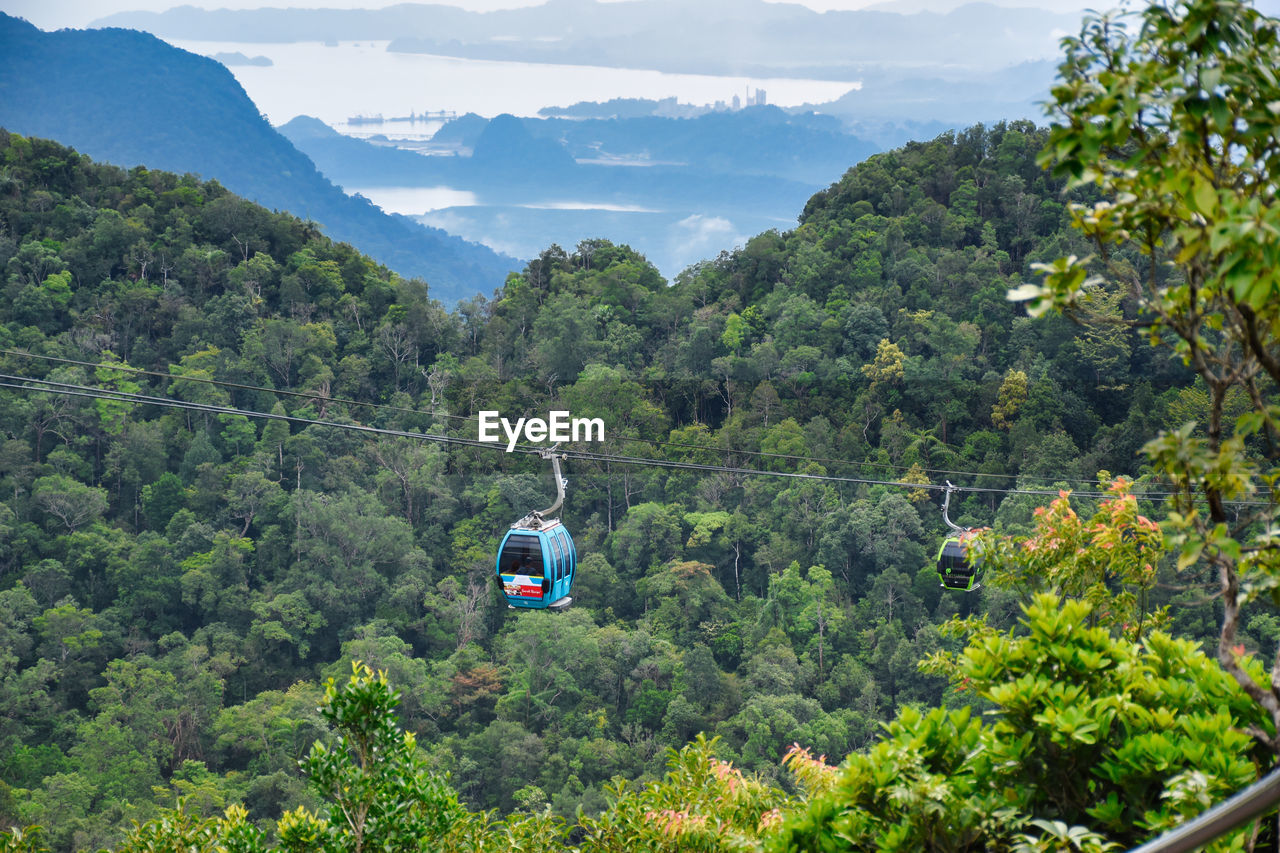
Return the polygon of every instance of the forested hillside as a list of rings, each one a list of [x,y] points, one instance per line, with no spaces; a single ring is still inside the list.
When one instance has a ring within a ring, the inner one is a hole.
[[[42,31],[22,20],[0,13],[0,126],[25,135],[52,138],[110,164],[190,173],[218,182],[247,198],[319,224],[327,235],[360,245],[365,252],[406,275],[426,277],[439,297],[450,301],[490,290],[489,280],[519,266],[516,260],[406,218],[387,215],[366,200],[349,197],[317,170],[313,163],[272,127],[224,65],[173,47],[146,33],[120,29]]]
[[[832,757],[868,747],[904,704],[939,705],[951,689],[942,673],[917,671],[917,660],[959,646],[936,627],[954,614],[987,613],[995,628],[1014,624],[1017,598],[1003,587],[962,594],[941,590],[931,562],[944,529],[938,491],[891,484],[958,485],[951,518],[1025,534],[1059,487],[1098,496],[1097,473],[1145,475],[1138,448],[1159,430],[1193,420],[1210,404],[1188,370],[1121,326],[1029,318],[1005,293],[1031,277],[1030,263],[1087,252],[1063,205],[1083,196],[1035,165],[1047,132],[1022,123],[972,128],[869,158],[811,201],[794,231],[766,233],[667,282],[637,253],[604,240],[548,250],[484,297],[446,313],[420,280],[403,279],[287,214],[269,212],[190,176],[101,165],[50,141],[0,135],[0,256],[6,260],[0,333],[0,824],[43,824],[54,850],[98,848],[181,797],[199,815],[243,801],[249,822],[271,827],[288,809],[319,806],[297,768],[324,729],[321,680],[347,678],[353,658],[385,671],[403,693],[399,720],[470,809],[600,813],[611,778],[656,779],[674,748],[705,731],[719,757],[788,791],[796,784],[779,764],[793,743]],[[565,513],[581,554],[573,608],[562,614],[509,612],[491,582],[494,548],[507,525],[554,494],[545,464],[525,454],[332,428],[324,422],[475,439],[480,408],[515,418],[560,409],[606,421],[607,440],[571,449],[616,457],[569,462]],[[71,394],[89,387],[294,418],[290,421]],[[1211,605],[1175,609],[1175,627],[1194,638],[1217,630]],[[1280,635],[1275,619],[1247,624],[1241,642],[1269,648]],[[638,458],[760,471],[671,469]],[[1150,605],[1200,594],[1154,589]]]

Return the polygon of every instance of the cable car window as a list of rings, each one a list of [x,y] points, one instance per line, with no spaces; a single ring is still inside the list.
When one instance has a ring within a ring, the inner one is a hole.
[[[559,530],[557,533],[560,539],[566,554],[566,559],[565,574],[571,577],[575,569],[576,555],[570,543],[569,536],[565,530]]]
[[[969,566],[966,557],[966,551],[959,543],[947,542],[939,558],[938,566],[941,571],[951,570],[968,570]]]
[[[554,579],[558,581],[564,576],[565,570],[565,562],[564,555],[559,537],[554,534],[548,538],[551,545],[555,560]]]
[[[508,537],[500,555],[499,564],[500,572],[506,574],[521,574],[535,576],[541,576],[543,572],[542,564],[543,560],[541,547],[537,536],[527,535],[513,535]]]

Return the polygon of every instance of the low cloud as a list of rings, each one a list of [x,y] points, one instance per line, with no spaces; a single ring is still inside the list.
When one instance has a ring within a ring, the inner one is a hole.
[[[694,257],[700,259],[715,258],[722,250],[730,250],[746,242],[746,236],[739,233],[731,221],[723,217],[694,214],[675,223],[669,230],[669,243],[672,253],[680,257]]]

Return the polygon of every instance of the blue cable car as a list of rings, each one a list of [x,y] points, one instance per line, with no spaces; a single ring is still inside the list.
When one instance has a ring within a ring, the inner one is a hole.
[[[544,519],[563,505],[567,481],[561,477],[560,456],[547,451],[543,456],[551,458],[558,491],[557,501],[549,508],[541,512],[532,512],[511,526],[500,545],[496,562],[496,573],[503,593],[510,608],[563,610],[572,603],[570,592],[576,571],[576,550],[571,536],[559,519]]]
[[[538,527],[526,526],[524,519],[511,527],[502,541],[497,557],[497,572],[504,596],[512,608],[563,609],[571,603],[570,592],[576,570],[576,552],[572,538],[560,520],[543,521]]]

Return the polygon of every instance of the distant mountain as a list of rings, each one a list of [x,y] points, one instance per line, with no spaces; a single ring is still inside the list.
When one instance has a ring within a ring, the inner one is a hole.
[[[990,123],[1007,119],[1043,119],[1041,104],[1046,101],[1057,70],[1056,61],[1028,62],[991,72],[963,73],[941,70],[909,71],[877,69],[869,73],[859,89],[851,91],[834,101],[812,106],[845,120],[851,131],[873,139],[883,147],[904,143],[906,139],[887,141],[861,125],[869,118],[890,118],[897,122],[937,122],[956,127],[972,122]],[[927,134],[918,132],[909,138],[923,138]]]
[[[460,38],[481,37],[486,25],[486,16],[465,11],[454,6],[423,4],[400,4],[377,10],[307,9],[300,8],[218,9],[208,10],[182,4],[163,12],[140,11],[111,14],[93,21],[94,27],[124,27],[143,30],[165,38],[267,43],[335,40],[339,39],[386,40],[407,33],[449,32]]]
[[[836,116],[780,109],[774,106],[755,106],[737,110],[713,111],[691,118],[672,118],[659,115],[601,120],[553,119],[527,121],[532,133],[562,141],[576,157],[638,157],[653,161],[683,164],[690,169],[714,174],[770,176],[823,187],[851,166],[880,150],[877,145],[848,132]]]
[[[431,285],[433,295],[447,303],[501,286],[507,272],[520,266],[515,260],[403,217],[388,216],[366,201],[349,197],[318,172],[314,164],[268,124],[224,65],[170,46],[148,34],[120,29],[44,32],[21,20],[0,13],[0,125],[21,134],[51,138],[98,159],[129,167],[140,165],[214,179],[248,199],[316,221],[330,237],[350,243],[405,276],[420,276]]]
[[[945,14],[970,3],[974,0],[885,0],[863,7],[867,10],[889,12],[900,14],[915,14],[921,12]],[[1079,13],[1089,8],[1106,8],[1107,4],[1092,2],[1088,0],[1052,0],[1051,4],[1056,11],[1063,12],[1071,11]],[[1032,0],[983,0],[987,2],[1002,7],[1044,7],[1045,3],[1037,3]]]
[[[907,15],[873,10],[816,12],[799,5],[749,0],[689,3],[682,0],[633,0],[623,3],[588,0],[552,0],[542,5],[480,13],[440,5],[400,4],[377,10],[292,9],[205,10],[184,6],[162,12],[123,12],[99,19],[98,25],[135,27],[167,38],[236,41],[390,40],[392,50],[476,58],[656,69],[675,72],[858,80],[869,63],[946,65],[989,70],[1025,61],[1056,56],[1058,35],[1079,29],[1080,12],[1056,13],[1034,8],[1006,8],[986,3],[969,3],[944,13],[928,12]]]
[[[469,113],[444,125],[431,141],[452,144],[463,157],[429,157],[345,137],[314,118],[298,117],[278,129],[313,160],[328,177],[345,186],[373,185],[426,186],[441,184],[482,192],[494,189],[507,195],[529,186],[543,199],[562,194],[579,198],[586,187],[626,195],[633,203],[651,206],[690,196],[690,186],[698,186],[704,207],[717,207],[726,196],[741,197],[744,188],[759,184],[764,194],[786,185],[786,196],[807,186],[809,193],[830,183],[850,166],[879,151],[876,145],[845,132],[839,120],[829,115],[791,114],[775,107],[755,107],[682,119],[649,116],[615,119],[516,118],[502,115],[489,121]],[[610,161],[646,165],[643,175],[627,175]]]
[[[944,13],[973,1],[971,0],[885,0],[863,8],[871,10],[910,14],[926,11]],[[1090,9],[1103,10],[1120,5],[1118,2],[1107,3],[1090,0],[1051,0],[1053,7],[1059,11],[1082,11]],[[1280,14],[1280,0],[1254,0],[1253,4],[1261,13],[1274,17]],[[1041,0],[1040,4],[1034,0],[987,0],[1001,6],[1012,7],[1044,6],[1047,0]]]
[[[539,115],[545,117],[589,118],[636,118],[653,116],[680,117],[694,117],[709,111],[710,107],[679,103],[676,95],[661,99],[631,98],[614,98],[604,102],[588,101],[577,102],[566,107],[559,106],[545,107],[538,111]]]
[[[478,170],[482,170],[491,177],[514,177],[518,179],[541,172],[553,175],[574,169],[577,165],[575,159],[564,146],[554,139],[534,137],[521,119],[507,114],[496,117],[487,124],[474,143],[471,163]]]
[[[278,128],[333,181],[376,200],[399,199],[397,210],[507,252],[523,255],[536,254],[552,243],[571,246],[582,240],[606,235],[640,250],[669,278],[755,232],[792,225],[808,197],[877,149],[874,145],[840,132],[838,122],[830,117],[790,116],[776,108],[756,108],[692,119],[564,120],[466,115],[444,126],[431,142],[452,144],[460,156],[428,156],[344,136],[317,119],[300,116]],[[415,196],[404,189],[446,187],[473,195],[473,203],[427,214],[425,200],[414,210]],[[379,188],[395,188],[390,196]]]
[[[269,58],[261,55],[250,57],[241,52],[221,52],[213,54],[211,58],[227,66],[248,66],[269,67],[274,64]]]
[[[990,71],[1013,63],[1056,56],[1061,32],[1078,30],[1080,14],[1057,14],[1038,9],[1000,7],[986,3],[971,3],[944,14],[926,12],[908,15],[867,10],[815,13],[802,7],[748,2],[731,8],[650,0],[627,3],[581,3],[582,12],[597,25],[569,27],[554,37],[495,38],[467,40],[439,32],[423,36],[399,35],[388,49],[481,59],[647,68],[666,72],[753,76],[807,77],[859,81],[870,65],[944,67]],[[626,17],[612,10],[635,6]],[[649,15],[635,16],[637,8],[647,8]],[[511,10],[531,16],[532,10]]]

